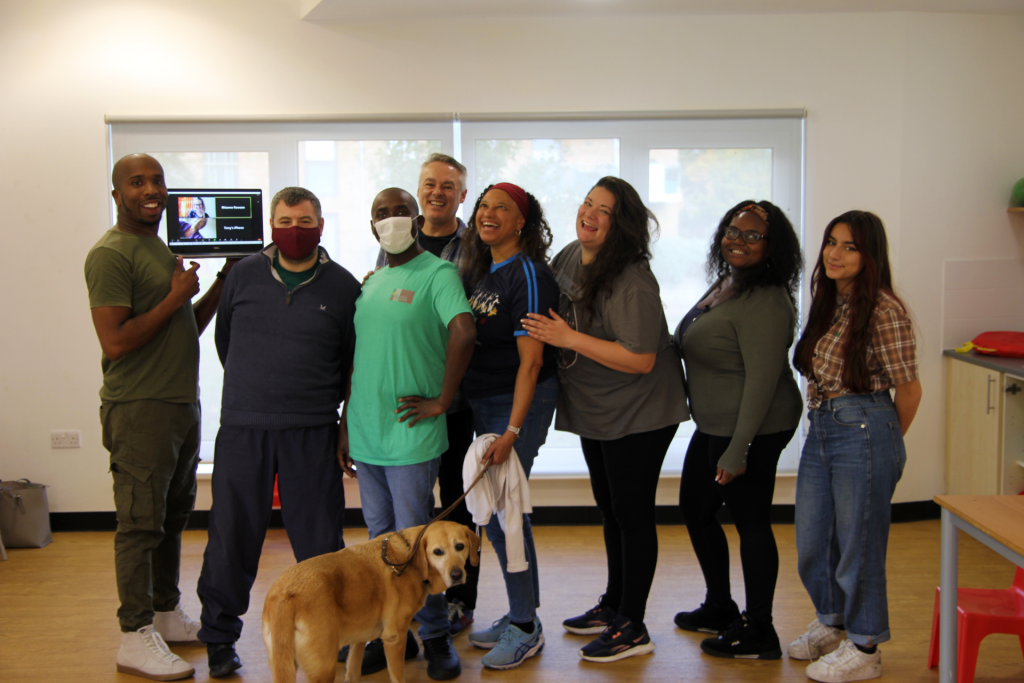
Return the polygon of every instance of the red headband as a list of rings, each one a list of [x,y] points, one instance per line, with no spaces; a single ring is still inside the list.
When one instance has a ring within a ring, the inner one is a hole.
[[[509,195],[516,204],[525,220],[529,215],[529,203],[527,193],[521,188],[515,184],[504,182],[493,184],[490,189],[497,189],[503,191]]]

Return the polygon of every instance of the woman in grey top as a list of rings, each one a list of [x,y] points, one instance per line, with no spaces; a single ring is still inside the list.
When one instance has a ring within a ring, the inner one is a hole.
[[[655,492],[664,457],[680,422],[688,419],[681,364],[673,351],[656,280],[647,261],[651,258],[649,224],[658,222],[631,185],[618,178],[604,177],[592,188],[578,211],[576,229],[578,239],[562,250],[551,263],[563,293],[559,313],[551,311],[551,318],[531,313],[524,326],[531,336],[561,349],[556,429],[578,433],[590,475],[593,493],[603,517],[608,569],[608,586],[597,607],[562,623],[570,633],[602,635],[579,650],[587,661],[607,662],[650,652],[655,648],[643,623],[648,595],[654,577],[658,549],[655,516]]]
[[[793,296],[803,267],[799,241],[786,215],[771,202],[746,200],[726,212],[712,240],[707,271],[718,279],[680,323],[673,339],[685,362],[691,409],[697,426],[684,461],[679,502],[707,585],[706,601],[694,611],[677,613],[674,621],[681,629],[721,634],[703,641],[701,649],[712,656],[775,659],[781,657],[781,647],[772,623],[772,604],[778,571],[778,553],[769,519],[778,459],[798,427],[803,402],[788,360],[788,348],[793,344],[796,318]],[[728,545],[716,515],[723,503],[728,507],[739,534],[747,610],[741,615],[730,593]]]

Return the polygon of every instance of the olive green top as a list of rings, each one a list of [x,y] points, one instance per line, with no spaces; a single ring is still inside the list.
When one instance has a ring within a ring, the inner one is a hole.
[[[148,343],[117,360],[102,357],[103,385],[100,394],[102,402],[125,402],[143,399],[160,400],[173,403],[190,403],[198,400],[198,369],[199,355],[198,330],[191,301],[186,301],[171,317],[167,324]],[[132,318],[154,309],[170,292],[172,275],[177,265],[176,258],[159,237],[134,235],[112,229],[107,231],[90,251],[86,259],[85,272],[91,308],[112,306],[130,308]]]
[[[677,328],[674,342],[684,361],[692,416],[701,432],[711,435],[733,437],[717,466],[732,474],[745,465],[747,451],[754,436],[794,429],[799,423],[802,412],[802,398],[789,361],[789,349],[794,340],[796,314],[792,303],[782,286],[756,288],[734,296],[703,312],[689,327],[681,339]],[[720,283],[716,283],[698,300],[702,300]]]

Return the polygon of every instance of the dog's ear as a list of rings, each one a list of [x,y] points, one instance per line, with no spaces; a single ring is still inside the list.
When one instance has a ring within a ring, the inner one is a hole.
[[[464,533],[470,549],[469,556],[469,560],[472,566],[479,566],[480,558],[480,554],[481,538],[470,528],[463,526]]]
[[[422,581],[426,582],[431,579],[430,574],[432,566],[428,559],[427,552],[427,540],[424,536],[421,540],[418,548],[413,549],[412,561],[411,565],[420,575]]]
[[[430,534],[425,534],[416,553],[416,560],[413,562],[421,574],[422,580],[425,584],[429,584],[428,590],[430,594],[438,594],[444,592],[447,587],[445,584],[444,578],[429,559],[429,545],[427,537]]]

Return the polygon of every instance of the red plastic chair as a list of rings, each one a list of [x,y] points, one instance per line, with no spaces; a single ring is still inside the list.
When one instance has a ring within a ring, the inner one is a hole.
[[[973,683],[980,642],[990,634],[997,633],[1018,635],[1024,655],[1024,569],[1017,568],[1013,585],[1008,589],[978,589],[958,588],[958,630],[957,679],[959,683]],[[928,663],[929,668],[935,667],[939,661],[940,587],[936,591],[932,631]]]

